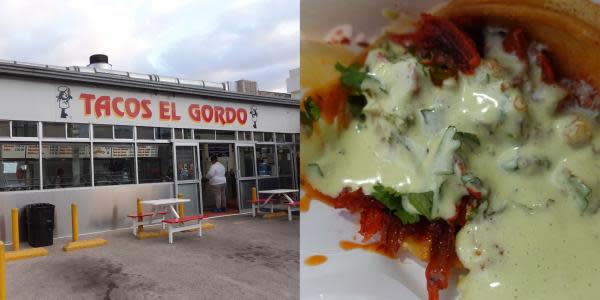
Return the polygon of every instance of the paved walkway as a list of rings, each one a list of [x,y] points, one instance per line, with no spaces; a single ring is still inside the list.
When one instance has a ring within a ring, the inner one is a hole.
[[[121,230],[95,235],[80,236],[81,240],[101,236],[109,241],[107,246],[68,253],[62,252],[62,247],[68,240],[54,240],[54,246],[48,248],[50,256],[7,263],[7,299],[158,299],[297,299],[299,295],[299,223],[297,217],[291,223],[285,218],[270,220],[243,215],[209,220],[217,227],[204,231],[204,237],[198,237],[193,233],[176,233],[174,245],[168,245],[166,237],[138,241],[131,235],[130,230]]]

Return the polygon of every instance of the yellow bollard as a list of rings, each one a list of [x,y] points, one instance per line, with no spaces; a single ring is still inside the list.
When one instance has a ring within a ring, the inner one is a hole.
[[[5,300],[6,298],[6,285],[5,264],[4,243],[0,240],[0,300]]]
[[[72,221],[72,239],[74,242],[78,241],[78,216],[77,205],[76,203],[72,203],[71,205]]]
[[[41,256],[45,256],[49,253],[46,249],[42,248],[33,248],[21,250],[20,249],[19,231],[18,214],[18,209],[14,207],[11,211],[12,219],[12,231],[13,247],[13,251],[9,251],[5,253],[2,257],[5,261],[11,261],[36,257]],[[2,246],[3,250],[5,248]]]
[[[141,204],[142,198],[137,197],[137,208],[138,222],[141,224],[143,221],[143,217],[140,216],[143,214],[142,203]],[[137,233],[138,231],[138,233],[143,231],[143,225],[138,225]]]
[[[179,202],[178,205],[178,213],[181,219],[182,218],[185,216],[185,212],[183,202]],[[183,199],[183,195],[182,193],[178,193],[178,199]]]
[[[18,214],[18,209],[16,208],[12,208],[11,212],[12,218],[12,231],[13,247],[13,251],[19,251],[20,247],[19,231]]]
[[[96,247],[106,245],[107,241],[103,239],[95,239],[79,241],[78,236],[78,211],[76,202],[71,204],[72,222],[72,232],[73,240],[63,247],[63,250],[67,252],[84,249]]]
[[[252,203],[256,203],[257,201],[257,192],[256,187],[252,187],[251,190]]]

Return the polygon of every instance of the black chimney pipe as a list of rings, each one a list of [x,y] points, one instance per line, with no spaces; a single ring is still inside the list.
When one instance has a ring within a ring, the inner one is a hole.
[[[108,56],[104,54],[94,54],[89,57],[90,64],[101,63],[108,63]]]

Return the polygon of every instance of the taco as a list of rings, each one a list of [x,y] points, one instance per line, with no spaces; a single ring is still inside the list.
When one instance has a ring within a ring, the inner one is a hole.
[[[447,288],[451,269],[465,269],[469,272],[459,280],[460,299],[564,299],[568,297],[593,298],[600,293],[600,286],[591,279],[600,277],[600,263],[594,259],[600,245],[600,124],[598,116],[600,109],[600,60],[593,51],[600,46],[600,7],[585,1],[465,1],[450,2],[416,18],[403,18],[360,55],[353,57],[341,47],[310,42],[301,45],[301,85],[306,90],[301,107],[302,136],[301,177],[303,188],[308,194],[337,208],[360,214],[360,232],[364,242],[375,241],[377,251],[395,258],[404,248],[428,263],[425,274],[430,299],[439,299],[439,290]]]

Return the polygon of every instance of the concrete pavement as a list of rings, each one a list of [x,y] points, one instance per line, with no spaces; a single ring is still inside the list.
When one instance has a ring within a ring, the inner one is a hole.
[[[108,246],[65,253],[61,248],[69,239],[55,240],[48,256],[21,261],[10,262],[7,266],[7,299],[102,299],[106,300],[129,299],[297,299],[299,295],[299,224],[297,217],[291,223],[285,218],[270,220],[243,215],[209,220],[217,227],[204,231],[204,237],[197,237],[195,233],[180,233],[175,235],[174,244],[169,245],[166,237],[138,241],[131,234],[130,230],[120,230],[94,235],[81,236],[79,240],[100,237],[108,240]]]

